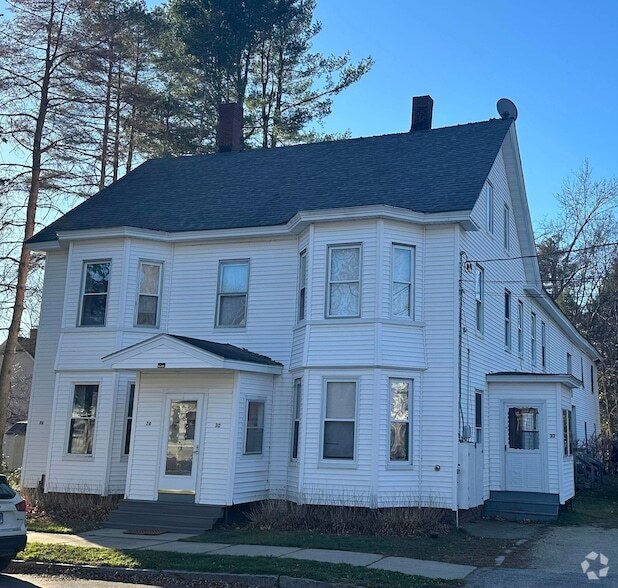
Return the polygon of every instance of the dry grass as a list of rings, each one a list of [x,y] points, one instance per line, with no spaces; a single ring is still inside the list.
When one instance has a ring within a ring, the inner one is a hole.
[[[314,533],[345,535],[397,536],[401,537],[441,535],[450,529],[445,521],[445,512],[439,508],[417,507],[393,507],[376,509],[348,506],[298,504],[284,500],[271,499],[253,505],[249,513],[250,525],[254,528],[265,530],[288,531],[308,531]]]

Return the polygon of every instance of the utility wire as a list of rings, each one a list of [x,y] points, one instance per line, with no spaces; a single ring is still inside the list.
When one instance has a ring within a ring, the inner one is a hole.
[[[575,252],[581,252],[589,250],[593,250],[605,247],[618,247],[618,242],[612,242],[610,243],[600,244],[577,248],[562,250],[531,255],[517,256],[498,258],[478,259],[480,260],[468,259],[467,258],[466,263],[484,263],[498,261],[507,261],[543,257],[553,255],[562,255]]]

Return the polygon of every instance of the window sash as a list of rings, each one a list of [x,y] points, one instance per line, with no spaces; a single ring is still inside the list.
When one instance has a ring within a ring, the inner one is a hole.
[[[249,260],[241,260],[237,261],[219,261],[219,273],[217,297],[217,314],[216,327],[245,327],[247,316],[247,305],[249,282]],[[244,268],[244,273],[239,284],[230,287],[225,285],[226,269],[235,267]],[[233,302],[241,304],[235,308],[231,305]]]
[[[157,327],[159,322],[159,313],[162,276],[162,263],[142,261],[139,264],[139,276],[136,324],[138,326],[150,326]],[[147,291],[144,270],[145,267],[157,268],[156,286],[156,290]],[[151,307],[154,302],[154,308]]]
[[[135,383],[130,383],[129,386],[127,400],[127,405],[125,429],[124,442],[124,447],[123,454],[128,455],[130,451],[130,444],[132,432],[134,405]]]
[[[409,463],[411,460],[411,429],[410,425],[412,410],[412,380],[389,378],[390,400],[390,414],[389,461],[392,463]],[[396,405],[396,397],[401,395],[405,405]],[[405,393],[397,394],[397,386],[405,387]]]
[[[111,260],[101,260],[99,261],[88,261],[84,262],[83,268],[79,315],[79,326],[105,326],[106,322],[108,293],[109,293],[109,284],[111,265]],[[105,274],[103,279],[99,281],[95,281],[92,274],[89,273],[89,268],[100,265],[100,270]]]
[[[328,251],[328,283],[327,318],[343,318],[356,317],[360,316],[361,300],[361,269],[362,263],[361,246],[357,245],[351,246],[329,246]],[[333,279],[333,252],[342,250],[357,251],[357,262],[356,275],[347,279]],[[338,311],[336,309],[342,305],[338,303],[334,305],[335,297],[343,294],[346,289],[355,307],[348,310],[343,309]],[[347,287],[345,290],[341,287]]]
[[[484,270],[481,266],[477,266],[475,288],[476,312],[476,328],[479,333],[484,333],[484,312],[485,290],[485,274]]]
[[[546,367],[546,323],[543,321],[541,321],[541,363],[542,367]]]
[[[504,299],[504,343],[507,350],[511,350],[512,343],[511,338],[511,293],[507,290],[505,290]]]
[[[536,364],[537,359],[536,338],[537,322],[537,318],[535,313],[531,313],[531,360],[532,364]]]
[[[255,455],[263,453],[264,429],[265,405],[265,401],[255,401],[251,400],[247,402],[245,436],[244,455]],[[252,407],[255,411],[252,416]]]
[[[97,409],[99,386],[98,384],[76,384],[73,389],[73,400],[69,428],[69,437],[67,447],[67,454],[88,455],[92,455],[93,451]]]
[[[415,250],[414,246],[392,245],[391,291],[391,312],[394,317],[414,318],[414,287]],[[403,252],[409,257],[403,275],[398,275],[396,261],[398,252]]]
[[[292,445],[291,454],[291,458],[294,460],[298,458],[299,436],[301,415],[302,389],[302,380],[297,378],[294,382],[294,392],[293,415]]]
[[[524,305],[522,301],[518,301],[518,353],[523,355],[524,340],[523,333],[524,311]]]
[[[306,298],[307,276],[307,255],[306,251],[300,252],[299,263],[299,278],[298,301],[298,321],[303,321],[306,317]]]
[[[322,460],[351,461],[355,460],[356,438],[356,416],[358,401],[358,386],[356,381],[330,380],[325,383],[323,418],[322,445]],[[332,386],[340,384],[354,385],[354,399],[350,417],[335,416],[329,416],[328,411],[329,406],[338,409],[339,407],[330,402],[330,394],[335,392]],[[336,437],[336,431],[339,431],[339,436],[335,441],[331,440]],[[343,438],[340,436],[343,431]]]
[[[572,455],[572,441],[571,424],[572,426],[571,418],[572,412],[563,408],[562,412],[563,418],[563,451],[565,457]]]

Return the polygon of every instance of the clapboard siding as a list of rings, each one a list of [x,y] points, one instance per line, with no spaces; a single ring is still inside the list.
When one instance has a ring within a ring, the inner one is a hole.
[[[124,494],[126,486],[126,480],[128,457],[124,452],[129,393],[129,386],[136,381],[135,375],[125,372],[119,372],[117,380],[116,400],[113,409],[113,416],[110,459],[110,469],[108,487],[109,494]]]
[[[21,483],[23,487],[29,488],[36,487],[46,470],[51,426],[55,379],[54,366],[59,342],[65,293],[66,273],[68,255],[66,251],[52,251],[46,255],[42,302],[37,340],[36,358],[34,366],[28,417],[29,425],[26,436]]]

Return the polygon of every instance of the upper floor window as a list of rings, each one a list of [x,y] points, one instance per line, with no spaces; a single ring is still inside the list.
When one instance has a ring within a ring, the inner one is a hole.
[[[162,269],[162,263],[144,262],[140,262],[139,267],[139,282],[137,308],[136,326],[158,326]]]
[[[517,337],[518,353],[523,354],[524,341],[523,337],[524,309],[524,304],[520,299],[518,302],[518,314],[517,321],[518,319],[517,328]]]
[[[537,358],[536,337],[537,339],[537,316],[533,311],[531,314],[531,332],[530,336],[531,344],[531,360],[532,364],[536,364]]]
[[[573,371],[572,366],[572,356],[571,354],[567,352],[566,355],[566,373],[572,375]]]
[[[486,195],[486,227],[489,232],[492,233],[494,232],[494,197],[493,188],[492,184],[488,182],[485,189]]]
[[[505,289],[504,298],[504,344],[507,350],[511,350],[512,345],[511,338],[511,292]]]
[[[306,300],[307,278],[307,255],[306,251],[301,251],[299,258],[299,281],[298,304],[298,320],[301,321],[306,318]]]
[[[249,261],[244,259],[239,261],[221,261],[219,265],[219,278],[217,300],[217,315],[216,326],[221,327],[244,327],[246,323],[249,276]]]
[[[324,407],[322,459],[354,460],[355,454],[356,409],[357,399],[357,381],[328,381],[326,385]]]
[[[96,384],[81,384],[74,387],[73,401],[70,424],[68,447],[67,452],[73,454],[91,455],[93,451],[94,437],[98,396],[99,386]]]
[[[124,445],[124,456],[129,454],[132,429],[134,405],[135,383],[130,383],[129,386],[127,401],[126,422],[125,430]]]
[[[590,379],[591,389],[591,393],[594,393],[595,389],[595,380],[594,367],[591,363],[590,368]]]
[[[585,388],[584,369],[584,363],[583,356],[584,355],[580,356],[580,379],[582,383],[582,388],[586,389]]]
[[[413,285],[414,263],[414,248],[409,246],[393,245],[393,250],[392,257],[393,261],[392,274],[392,315],[395,317],[413,317]]]
[[[331,318],[338,317],[360,317],[361,268],[361,246],[356,246],[331,246],[328,250],[328,286],[327,317]]]
[[[294,380],[293,418],[292,441],[292,450],[291,455],[292,459],[298,459],[299,438],[301,411],[302,379],[299,378]]]
[[[508,252],[510,245],[510,211],[509,207],[505,204],[503,214],[504,218],[503,225],[503,243],[504,247]]]
[[[483,333],[484,331],[484,312],[485,290],[484,268],[477,266],[476,271],[475,293],[476,303],[476,328],[478,332]]]
[[[391,462],[406,462],[410,461],[410,438],[411,390],[411,380],[390,379],[391,400],[390,423],[390,449],[389,458]]]
[[[84,265],[84,270],[82,291],[79,316],[79,326],[104,326],[106,319],[106,313],[111,261],[96,261],[94,262],[86,262]]]
[[[543,321],[541,321],[541,364],[544,369],[546,366],[546,342],[547,344],[546,337],[546,323]]]

